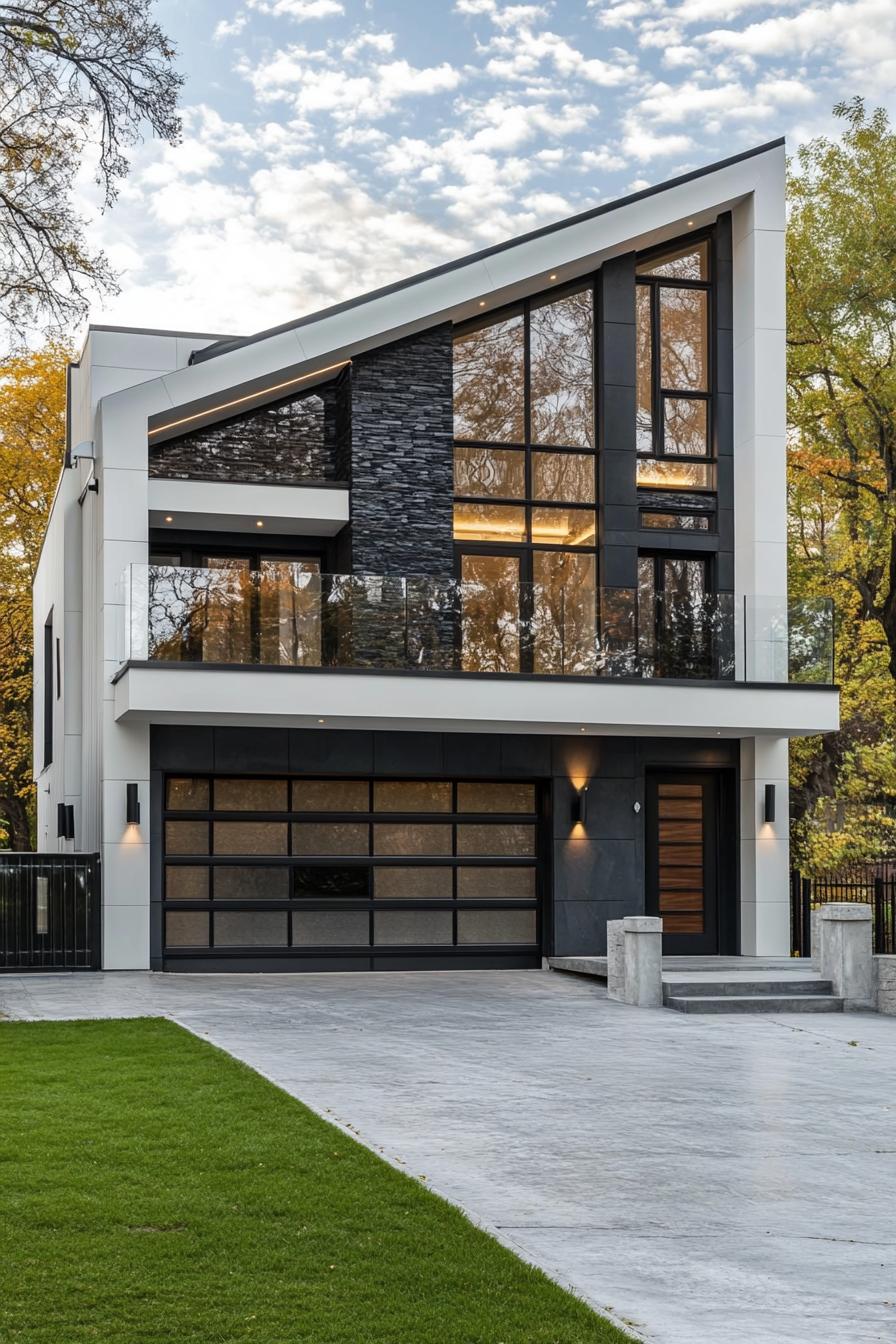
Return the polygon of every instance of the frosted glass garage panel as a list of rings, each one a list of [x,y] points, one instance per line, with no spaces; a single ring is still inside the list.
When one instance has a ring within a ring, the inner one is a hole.
[[[464,910],[458,912],[458,944],[532,944],[537,940],[536,910]]]

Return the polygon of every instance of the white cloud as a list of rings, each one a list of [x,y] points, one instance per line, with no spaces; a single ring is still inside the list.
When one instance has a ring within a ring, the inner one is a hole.
[[[658,134],[634,120],[630,120],[621,143],[626,154],[640,162],[646,162],[660,157],[677,155],[687,152],[694,144],[690,136],[683,134]]]
[[[386,116],[400,101],[417,96],[427,96],[454,89],[460,82],[462,75],[446,62],[434,67],[416,69],[403,59],[371,64],[361,72],[351,75],[332,61],[327,51],[311,51],[299,45],[293,45],[279,52],[270,60],[254,67],[244,66],[244,71],[261,102],[290,100],[300,114],[328,112],[338,120],[351,122],[377,119]]]
[[[248,7],[263,14],[279,17],[288,17],[300,22],[329,17],[344,13],[344,5],[337,0],[248,0]]]
[[[236,14],[232,20],[220,20],[213,31],[213,40],[217,42],[239,34],[245,29],[248,21],[247,16],[241,12]]]

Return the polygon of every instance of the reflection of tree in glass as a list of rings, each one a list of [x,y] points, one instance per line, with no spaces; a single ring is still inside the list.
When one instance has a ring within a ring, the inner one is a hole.
[[[545,674],[594,674],[597,654],[596,563],[595,556],[565,552],[536,552],[533,557],[533,637],[534,671]]]
[[[467,555],[463,559],[461,602],[462,620],[462,665],[464,670],[486,672],[517,672],[520,665],[520,589],[518,561],[515,557]]]
[[[587,289],[532,309],[530,316],[530,398],[532,442],[558,446],[593,447],[594,326],[592,292]]]
[[[662,286],[660,291],[661,371],[661,383],[664,388],[675,390],[706,390],[707,295],[705,291]]]
[[[454,430],[456,438],[500,442],[523,443],[523,394],[524,368],[523,319],[521,315],[457,337],[454,342]]]
[[[707,456],[707,402],[694,399],[666,397],[664,408],[665,423],[664,436],[665,453],[698,456]]]
[[[652,358],[653,346],[651,320],[651,288],[645,285],[638,285],[636,292],[636,445],[638,453],[649,454],[653,452],[652,373]]]
[[[454,455],[454,472],[455,494],[462,496],[490,496],[498,498],[523,498],[525,494],[525,455],[523,451],[466,445],[456,445]]]

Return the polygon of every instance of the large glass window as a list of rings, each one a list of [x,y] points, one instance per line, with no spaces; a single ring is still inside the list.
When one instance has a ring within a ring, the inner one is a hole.
[[[470,671],[593,671],[597,627],[594,293],[592,284],[525,303],[517,314],[482,323],[455,339],[455,539],[459,552],[462,666]],[[513,395],[508,384],[511,374],[518,380]]]
[[[709,322],[710,297],[709,244],[705,241],[643,261],[637,267],[636,327],[637,353],[636,441],[639,456],[638,485],[657,488],[699,490],[715,488],[711,460]]]

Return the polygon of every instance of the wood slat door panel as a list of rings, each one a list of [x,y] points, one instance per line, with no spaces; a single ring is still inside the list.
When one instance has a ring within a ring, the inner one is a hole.
[[[712,773],[664,774],[658,772],[648,776],[646,825],[647,886],[647,911],[662,916],[664,925],[664,950],[670,954],[713,954],[718,951],[717,828],[717,779]]]

